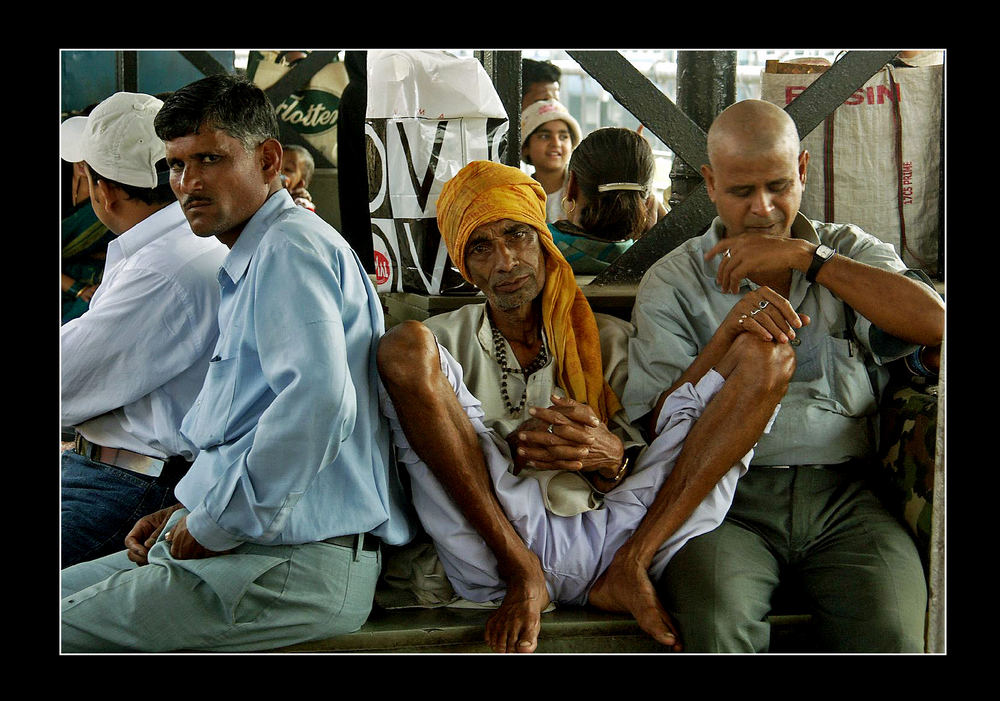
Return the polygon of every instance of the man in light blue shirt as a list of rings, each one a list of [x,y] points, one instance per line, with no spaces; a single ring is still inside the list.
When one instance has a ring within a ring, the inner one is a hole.
[[[280,183],[281,149],[273,110],[261,90],[239,77],[211,76],[179,90],[166,101],[156,121],[157,134],[165,141],[172,186],[195,235],[218,238],[231,249],[220,271],[220,334],[204,385],[181,429],[200,449],[198,457],[175,491],[179,504],[141,519],[126,540],[126,551],[63,571],[63,651],[168,650],[249,650],[273,648],[358,630],[369,614],[380,565],[379,540],[398,545],[411,539],[413,526],[389,450],[387,427],[379,412],[374,351],[384,328],[380,304],[359,260],[341,236],[317,216],[295,205]]]

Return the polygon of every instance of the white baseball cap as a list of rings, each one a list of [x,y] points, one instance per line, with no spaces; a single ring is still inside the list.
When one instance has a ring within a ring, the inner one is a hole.
[[[153,122],[163,102],[157,98],[146,94],[119,92],[108,98],[95,107],[89,116],[70,118],[62,123],[60,153],[63,159],[70,162],[86,161],[99,175],[124,184],[144,188],[154,188],[159,183],[155,164],[166,156],[164,144],[155,134]]]

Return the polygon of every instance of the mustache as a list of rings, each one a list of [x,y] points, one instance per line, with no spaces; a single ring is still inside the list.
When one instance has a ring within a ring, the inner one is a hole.
[[[209,203],[213,200],[207,197],[198,195],[189,195],[181,201],[182,208],[186,209],[191,206],[202,203]]]
[[[492,285],[498,285],[513,281],[524,276],[526,274],[530,274],[531,270],[524,265],[516,267],[512,271],[500,274],[493,278]]]
[[[745,226],[751,228],[759,228],[768,227],[784,223],[786,218],[783,216],[779,216],[769,220],[751,221],[745,222]]]

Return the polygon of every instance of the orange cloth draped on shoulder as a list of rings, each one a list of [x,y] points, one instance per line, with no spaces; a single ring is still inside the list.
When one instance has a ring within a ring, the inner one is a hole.
[[[545,192],[539,183],[516,168],[489,161],[472,161],[445,184],[437,201],[437,223],[452,260],[466,280],[472,282],[465,266],[465,247],[471,233],[480,226],[503,219],[523,222],[536,229],[546,255],[546,281],[542,293],[543,326],[555,363],[557,382],[573,400],[589,405],[605,423],[621,409],[620,401],[605,379],[597,324],[588,302],[576,283],[572,268],[555,245],[545,220]]]

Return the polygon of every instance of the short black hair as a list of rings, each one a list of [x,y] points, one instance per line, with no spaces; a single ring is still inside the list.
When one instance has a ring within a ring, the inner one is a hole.
[[[522,59],[522,90],[534,83],[546,83],[559,82],[561,78],[561,72],[559,68],[550,62],[546,61],[543,62],[531,59]]]
[[[222,130],[241,142],[249,150],[269,139],[279,139],[279,128],[273,107],[262,89],[241,75],[227,74],[216,74],[196,81],[173,92],[164,102],[154,121],[154,127],[159,138],[165,142],[195,133],[203,125]]]
[[[171,187],[168,178],[169,172],[166,159],[160,159],[156,164],[156,172],[160,177],[157,185],[152,188],[141,187],[118,182],[97,173],[90,164],[86,163],[91,179],[95,182],[102,180],[111,185],[125,191],[130,198],[138,199],[148,205],[170,203],[177,199]]]

